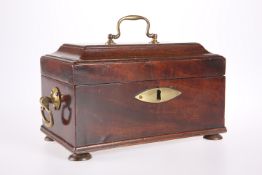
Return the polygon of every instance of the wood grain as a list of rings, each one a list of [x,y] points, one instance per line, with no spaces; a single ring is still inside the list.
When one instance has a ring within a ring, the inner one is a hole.
[[[58,87],[63,95],[67,96],[60,110],[52,109],[55,123],[52,128],[41,127],[42,131],[49,137],[55,140],[75,154],[79,154],[102,149],[171,139],[201,135],[214,135],[226,131],[224,120],[225,102],[225,57],[210,53],[197,43],[189,43],[187,44],[127,45],[120,45],[108,46],[104,45],[82,46],[67,44],[62,45],[57,52],[41,57],[42,91],[42,96],[48,96],[53,87]],[[145,90],[158,87],[172,87],[183,93],[179,96],[167,102],[155,104],[142,102],[134,98],[139,93]]]
[[[198,130],[203,130],[224,127],[224,77],[218,77],[214,78],[200,78],[151,81],[121,84],[112,84],[88,86],[76,86],[76,134],[77,146],[81,146],[104,143],[129,139],[134,139],[167,134]],[[183,94],[167,102],[155,104],[142,102],[134,98],[139,93],[147,89],[155,88],[158,87],[174,87]]]
[[[67,83],[75,85],[108,83],[117,82],[121,83],[150,80],[159,80],[179,78],[209,77],[218,76],[223,76],[225,73],[225,59],[221,56],[207,52],[201,45],[194,43],[187,44],[169,44],[147,45],[131,45],[101,46],[86,46],[64,45],[56,52],[52,54],[43,56],[41,59],[41,69],[42,75]]]

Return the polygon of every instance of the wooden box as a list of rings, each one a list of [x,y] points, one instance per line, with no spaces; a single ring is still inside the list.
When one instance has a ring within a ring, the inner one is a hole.
[[[219,55],[210,53],[199,44],[195,43],[175,44],[158,44],[155,34],[150,34],[148,25],[147,35],[153,39],[152,44],[127,45],[113,44],[113,39],[117,39],[117,35],[109,35],[109,41],[107,45],[88,45],[84,46],[67,44],[62,45],[57,52],[41,57],[42,96],[40,100],[43,123],[41,130],[47,135],[46,140],[55,140],[73,153],[68,159],[73,160],[88,160],[91,156],[89,152],[107,148],[186,137],[201,135],[208,139],[221,139],[220,133],[226,132],[224,121],[225,95],[225,58]],[[139,16],[128,16],[121,19],[144,19],[149,24],[148,20]]]

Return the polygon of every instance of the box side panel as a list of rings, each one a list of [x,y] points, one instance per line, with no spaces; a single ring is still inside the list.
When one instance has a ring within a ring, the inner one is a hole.
[[[75,103],[74,86],[43,76],[41,76],[42,84],[42,96],[50,96],[50,91],[51,93],[52,88],[57,87],[60,91],[63,96],[64,94],[64,99],[61,104],[61,106],[59,110],[55,110],[52,104],[49,105],[50,108],[53,114],[54,121],[54,125],[50,128],[48,128],[43,125],[42,127],[49,131],[53,134],[73,147],[75,146]]]
[[[138,82],[122,84],[118,83],[99,85],[76,86],[76,137],[77,147],[120,141],[172,134],[186,132],[207,130],[209,129],[224,128],[224,115],[225,93],[225,78],[222,76],[210,78],[196,78],[152,81]],[[143,102],[133,98],[144,90],[159,87],[170,87],[179,90],[182,94],[171,100],[166,102],[156,104]]]

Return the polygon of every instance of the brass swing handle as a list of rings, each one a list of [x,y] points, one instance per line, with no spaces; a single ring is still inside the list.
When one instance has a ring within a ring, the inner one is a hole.
[[[108,42],[107,40],[106,44],[111,45],[116,44],[113,40],[113,39],[117,39],[119,38],[121,34],[120,29],[120,25],[122,21],[127,20],[142,20],[146,21],[147,25],[146,32],[146,36],[150,38],[152,38],[151,44],[155,44],[160,43],[157,40],[157,34],[149,33],[150,27],[150,23],[148,19],[142,16],[136,15],[130,15],[123,17],[118,20],[117,27],[117,33],[116,35],[110,34],[108,36]]]
[[[50,96],[45,96],[40,98],[41,110],[42,117],[43,123],[46,127],[51,128],[54,124],[53,114],[51,110],[49,105],[52,104],[55,110],[59,110],[61,106],[61,103],[64,98],[63,98],[64,96],[62,95],[57,87],[54,87],[51,91]],[[48,114],[48,117],[46,117],[45,112]]]

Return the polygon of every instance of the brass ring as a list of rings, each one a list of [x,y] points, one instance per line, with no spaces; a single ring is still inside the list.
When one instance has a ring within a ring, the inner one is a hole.
[[[60,92],[60,90],[56,87],[54,87],[51,91],[50,96],[45,96],[40,98],[41,110],[42,118],[44,126],[50,128],[54,125],[54,121],[52,111],[50,109],[49,105],[52,103],[55,110],[59,110],[60,109],[63,96]],[[48,114],[48,117],[45,116],[45,110]]]
[[[46,127],[50,128],[54,125],[54,121],[52,111],[47,109],[48,108],[46,108],[42,106],[41,105],[41,110],[42,118],[43,122]],[[45,110],[48,114],[48,119],[45,115]]]

